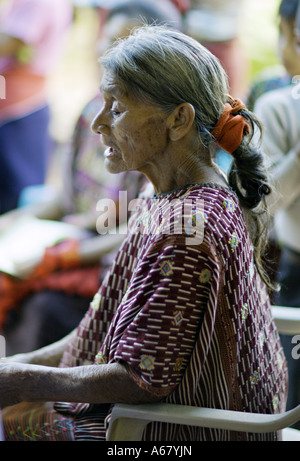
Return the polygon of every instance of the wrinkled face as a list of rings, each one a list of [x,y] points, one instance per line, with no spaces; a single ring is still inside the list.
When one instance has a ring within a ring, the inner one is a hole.
[[[92,124],[93,131],[101,134],[102,142],[108,147],[105,151],[105,165],[109,172],[114,173],[136,170],[147,174],[147,171],[152,164],[159,162],[160,157],[166,149],[168,141],[167,128],[167,115],[159,108],[153,105],[138,101],[131,95],[123,92],[111,73],[105,72],[101,85],[101,90],[103,98],[103,106],[95,118]]]
[[[294,22],[289,22],[282,18],[280,24],[279,50],[280,57],[288,73],[293,76],[300,74],[300,37],[295,34]]]

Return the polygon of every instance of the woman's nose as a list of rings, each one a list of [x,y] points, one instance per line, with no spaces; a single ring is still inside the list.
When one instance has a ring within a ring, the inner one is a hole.
[[[94,133],[99,134],[108,134],[109,130],[109,127],[107,121],[105,121],[105,116],[104,118],[103,110],[101,110],[95,117],[93,121],[92,122],[91,127]]]

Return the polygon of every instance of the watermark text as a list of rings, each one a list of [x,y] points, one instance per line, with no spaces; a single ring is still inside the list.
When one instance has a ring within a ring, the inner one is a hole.
[[[188,245],[197,245],[203,242],[205,218],[204,203],[203,199],[192,199],[186,198],[185,200],[175,199],[171,200],[167,199],[157,199],[155,198],[147,200],[140,198],[135,199],[128,202],[126,191],[119,191],[118,207],[113,199],[102,199],[97,202],[96,209],[100,214],[96,222],[96,228],[99,235],[121,233],[127,234],[127,232],[151,235],[165,234],[166,235],[184,235]],[[117,227],[118,218],[120,222],[128,223],[128,226]],[[134,214],[133,219],[128,221],[128,217]]]
[[[295,345],[292,350],[292,357],[295,361],[296,360],[300,359],[300,335],[296,335],[291,338],[291,340],[292,344],[296,344]]]
[[[4,76],[2,75],[0,75],[0,99],[6,99],[6,81]]]
[[[6,355],[6,342],[4,336],[0,335],[0,359],[5,357]]]

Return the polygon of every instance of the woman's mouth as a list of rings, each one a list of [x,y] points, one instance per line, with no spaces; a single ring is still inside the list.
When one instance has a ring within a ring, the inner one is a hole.
[[[109,146],[105,149],[104,153],[104,157],[106,158],[110,158],[118,154],[117,150],[114,148]]]

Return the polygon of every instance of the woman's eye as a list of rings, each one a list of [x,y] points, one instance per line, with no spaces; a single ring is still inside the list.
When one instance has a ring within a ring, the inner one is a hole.
[[[110,110],[111,115],[116,116],[120,114],[121,112],[120,108],[116,105],[113,105]]]

